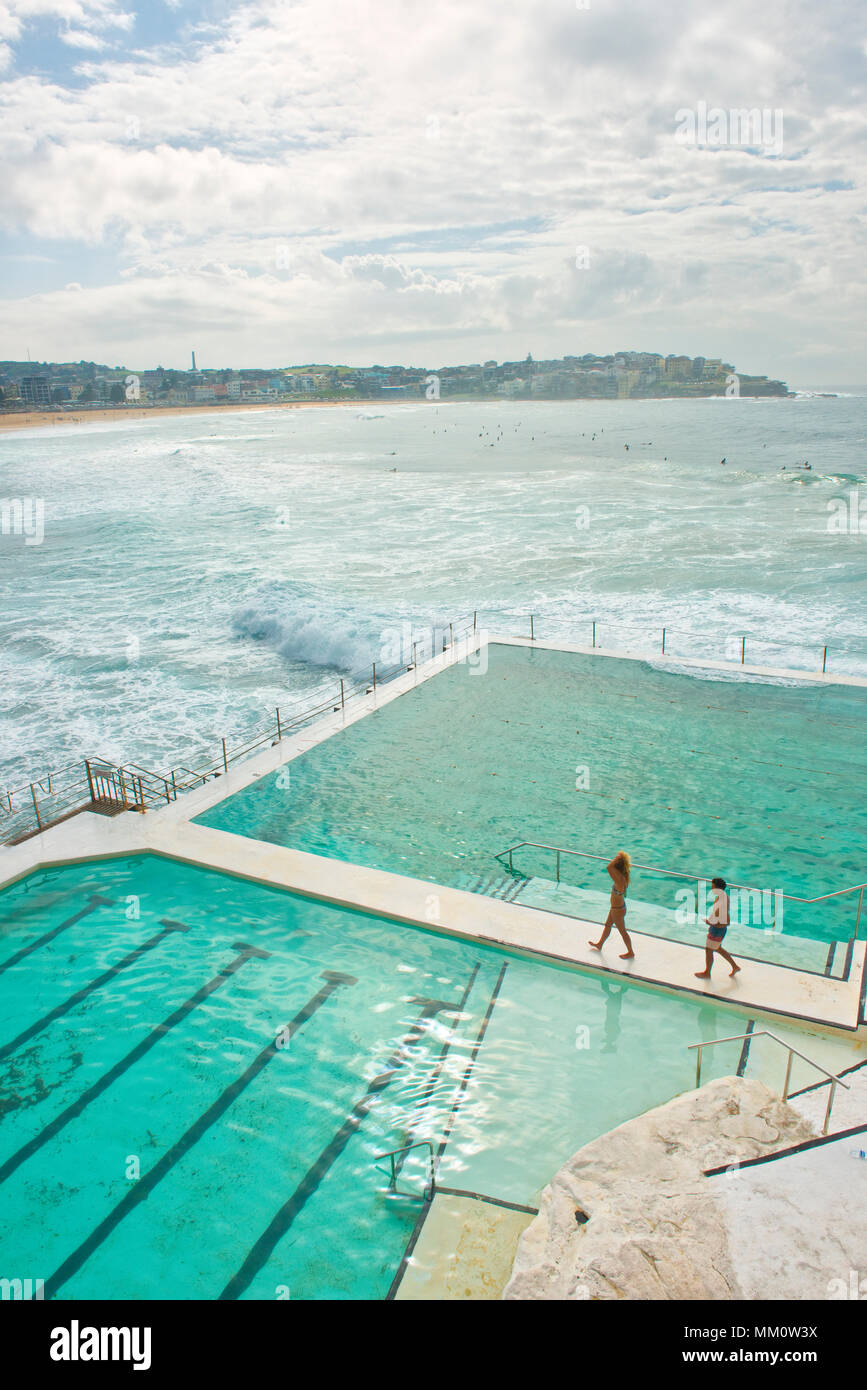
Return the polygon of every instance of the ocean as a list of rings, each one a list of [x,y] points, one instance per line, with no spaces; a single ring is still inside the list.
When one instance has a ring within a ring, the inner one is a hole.
[[[827,644],[829,670],[867,676],[867,389],[844,395],[801,394],[795,399],[447,403],[426,401],[294,410],[236,411],[47,428],[0,435],[0,502],[6,501],[0,545],[0,788],[12,788],[88,754],[161,769],[233,742],[278,706],[306,700],[344,673],[361,673],[400,643],[474,612],[490,631],[525,632],[532,612],[537,637],[589,643],[592,620],[605,647],[655,647],[667,627],[667,653],[737,657],[745,637],[747,659],[817,669]]]

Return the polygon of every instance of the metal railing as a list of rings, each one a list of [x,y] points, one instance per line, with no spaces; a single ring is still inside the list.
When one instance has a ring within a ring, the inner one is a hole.
[[[803,670],[805,675],[828,674],[829,654],[836,650],[840,659],[853,654],[844,647],[833,648],[829,642],[801,643],[785,642],[741,632],[728,633],[724,638],[723,656],[707,657],[708,633],[684,629],[667,624],[657,628],[626,623],[617,618],[595,618],[588,616],[573,621],[555,620],[556,636],[550,640],[568,641],[595,649],[633,655],[662,656],[674,660],[688,657],[686,652],[672,650],[672,639],[684,639],[699,644],[699,649],[706,660],[723,660],[730,664],[746,665],[748,643],[751,649],[750,657],[761,664],[759,657],[752,657],[756,646],[800,653],[816,651],[816,665],[808,667],[797,665],[788,669]],[[509,623],[521,626],[521,631],[511,635],[536,641],[539,635],[535,629],[540,616],[533,613],[516,613],[506,610],[480,610],[482,620],[489,614],[495,617],[505,617]],[[609,645],[599,640],[600,629],[621,632],[625,630],[641,634],[636,646]],[[867,658],[867,647],[856,643],[858,657],[863,661]],[[690,649],[689,657],[696,660],[695,649]],[[563,635],[571,628],[570,636]]]
[[[431,627],[431,650],[427,652],[427,642],[411,641],[403,658],[388,670],[373,662],[370,679],[341,679],[332,694],[323,694],[317,703],[288,711],[277,707],[276,718],[237,747],[229,748],[226,738],[221,740],[221,754],[200,767],[190,765],[190,760],[163,773],[126,765],[114,765],[103,759],[80,760],[7,792],[0,792],[0,843],[12,843],[84,808],[93,801],[86,774],[86,761],[104,764],[124,773],[120,799],[122,807],[127,771],[140,775],[149,785],[164,782],[171,785],[171,796],[227,772],[231,764],[332,710],[345,708],[347,701],[371,691],[418,665],[418,646],[425,646],[425,657],[438,654],[432,649],[440,636],[443,651],[457,645],[463,637],[483,631],[486,617],[495,613],[509,624],[520,624],[529,629],[517,635],[537,641],[537,615],[508,613],[504,610],[478,610],[469,618]],[[672,655],[666,644],[673,632],[699,640],[706,651],[708,633],[698,634],[666,627],[661,630],[660,655]],[[601,648],[596,636],[600,620],[587,618],[591,649]],[[643,627],[641,648],[620,648],[623,655],[649,655]],[[740,663],[745,664],[747,636],[738,636]],[[822,656],[822,674],[827,669],[829,647],[825,645]],[[563,623],[557,623],[559,640],[569,640],[562,636]],[[617,619],[605,619],[613,627]],[[749,637],[751,642],[766,640]],[[608,646],[605,651],[619,650]]]
[[[396,1192],[397,1174],[395,1162],[396,1158],[403,1157],[415,1149],[424,1148],[429,1149],[429,1181],[424,1192],[424,1201],[431,1201],[435,1192],[436,1174],[436,1163],[434,1147],[431,1141],[427,1140],[417,1141],[394,1150],[379,1154],[374,1156],[377,1162],[385,1158],[390,1158],[390,1188]]]
[[[812,897],[802,897],[779,890],[770,891],[735,883],[729,883],[727,888],[753,896],[757,894],[770,897],[772,918],[769,930],[775,931],[779,906],[786,902],[795,902],[806,906],[855,893],[858,894],[853,936],[857,940],[862,913],[864,893],[867,886],[866,882]],[[530,877],[513,868],[513,855],[520,849],[531,848],[555,853],[555,881],[559,884],[561,880],[561,855],[607,863],[605,856],[535,842],[521,841],[493,856],[500,864],[507,855],[509,872],[520,877]],[[632,868],[667,877],[677,878],[698,884],[710,882],[707,877],[640,863],[633,861]]]
[[[452,650],[460,657],[460,644],[477,633],[477,614],[433,627],[425,640],[412,641],[400,660],[386,667],[374,661],[370,677],[341,678],[331,690],[321,690],[312,703],[299,702],[275,708],[274,714],[253,729],[236,745],[221,737],[219,755],[211,755],[199,765],[189,760],[160,773],[132,763],[117,764],[102,757],[84,758],[14,789],[0,793],[0,843],[13,844],[83,810],[92,809],[108,812],[146,809],[175,800],[178,795],[227,773],[230,767],[268,745],[272,746],[325,715],[345,710],[350,702],[376,692],[378,688],[409,673],[419,665],[419,647],[424,661]]]
[[[831,1072],[768,1030],[763,1029],[749,1033],[688,1045],[688,1050],[697,1050],[696,1073],[696,1089],[701,1086],[702,1049],[723,1043],[753,1039],[760,1036],[766,1036],[786,1049],[788,1053],[786,1070],[781,1099],[784,1103],[788,1099],[793,1057],[795,1056],[822,1073],[830,1083],[829,1093],[822,1134],[827,1135],[837,1085],[841,1085],[846,1089],[851,1089],[850,1085],[839,1076]]]

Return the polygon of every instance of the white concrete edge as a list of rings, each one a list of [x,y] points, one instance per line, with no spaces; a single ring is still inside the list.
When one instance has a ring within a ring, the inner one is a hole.
[[[413,894],[457,896],[477,908],[479,903],[526,915],[540,923],[547,919],[571,929],[597,931],[597,924],[390,873],[354,865],[191,824],[193,819],[256,781],[466,658],[486,645],[510,645],[637,661],[669,661],[660,654],[630,653],[491,635],[481,629],[458,639],[452,647],[369,694],[354,697],[352,709],[327,714],[299,732],[244,760],[238,767],[180,796],[176,802],[136,817],[127,812],[111,819],[86,811],[0,852],[0,890],[38,870],[97,859],[155,853],[362,911],[381,915],[416,926],[532,955],[560,965],[600,973],[600,962],[516,945],[481,929],[451,931],[430,921],[422,911],[406,913],[401,904],[400,885],[413,885]],[[858,1029],[861,975],[867,967],[867,943],[856,943],[849,982],[834,981],[765,962],[750,963],[778,976],[799,978],[812,994],[811,980],[821,981],[822,994],[838,985],[854,996],[854,1021],[850,1023],[779,1007],[767,1002],[731,1003],[731,1007],[757,1010],[831,1028]],[[306,888],[295,881],[295,874],[262,879],[252,870],[261,855],[279,852],[311,861],[321,872],[321,880]],[[376,874],[398,891],[377,891],[373,907],[350,894],[335,898],[329,888],[334,873]],[[243,848],[215,861],[177,852],[177,840],[186,830],[224,836]],[[680,665],[781,676],[802,682],[814,680],[802,672],[673,658]],[[635,982],[669,991],[706,994],[674,980],[639,976]],[[693,953],[692,946],[647,936],[643,940]],[[818,677],[827,683],[867,685],[867,680]]]
[[[615,660],[626,660],[734,672],[790,680],[803,684],[867,686],[867,679],[807,673],[786,668],[775,668],[670,656],[655,652],[631,652],[494,634],[481,627],[457,639],[451,647],[367,695],[351,697],[352,706],[322,716],[295,735],[289,735],[260,752],[252,754],[225,773],[214,775],[205,784],[180,794],[175,802],[150,810],[147,816],[176,822],[192,820],[265,775],[275,771],[318,744],[462,661],[484,646],[502,645],[557,651]],[[53,825],[18,846],[0,846],[0,889],[21,876],[21,870],[10,865],[9,856],[29,845],[34,846],[32,862],[34,868],[52,861],[41,858],[46,851],[46,836],[52,836],[63,826]]]
[[[818,672],[813,673],[798,669],[769,667],[700,658],[681,657],[668,652],[663,654],[660,650],[631,651],[545,641],[541,639],[525,637],[510,637],[489,635],[486,639],[490,645],[509,645],[560,651],[591,656],[651,663],[658,666],[686,666],[698,669],[718,670],[793,681],[799,684],[836,685],[867,687],[867,678]]]
[[[84,813],[77,828],[70,823],[56,829],[69,831],[62,855],[42,867],[151,854],[346,909],[505,952],[586,975],[609,975],[677,997],[706,998],[747,1018],[785,1021],[806,1032],[818,1028],[839,1037],[857,1035],[861,976],[866,964],[867,942],[857,942],[849,980],[845,982],[765,962],[749,961],[734,984],[719,971],[712,990],[693,983],[693,969],[702,962],[697,947],[636,932],[637,961],[623,965],[613,944],[602,957],[587,947],[588,936],[598,934],[600,924],[376,869],[352,864],[186,822],[156,824],[156,818],[126,814],[107,822],[96,814]]]

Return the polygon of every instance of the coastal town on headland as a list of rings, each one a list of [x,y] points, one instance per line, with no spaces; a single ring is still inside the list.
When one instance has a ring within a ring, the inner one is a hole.
[[[279,368],[199,368],[193,351],[189,369],[106,366],[91,362],[0,361],[0,415],[28,412],[62,413],[125,408],[182,408],[221,405],[423,399],[504,399],[527,400],[696,398],[717,396],[784,397],[791,395],[783,381],[743,373],[721,359],[646,352],[623,351],[599,356],[591,354],[536,361],[529,352],[524,360],[426,368],[376,365],[364,368],[312,364]]]

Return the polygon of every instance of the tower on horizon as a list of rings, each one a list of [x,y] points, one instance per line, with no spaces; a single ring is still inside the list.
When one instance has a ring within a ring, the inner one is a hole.
[[[194,374],[197,370],[195,352],[193,349],[192,354],[192,364],[191,369]]]

